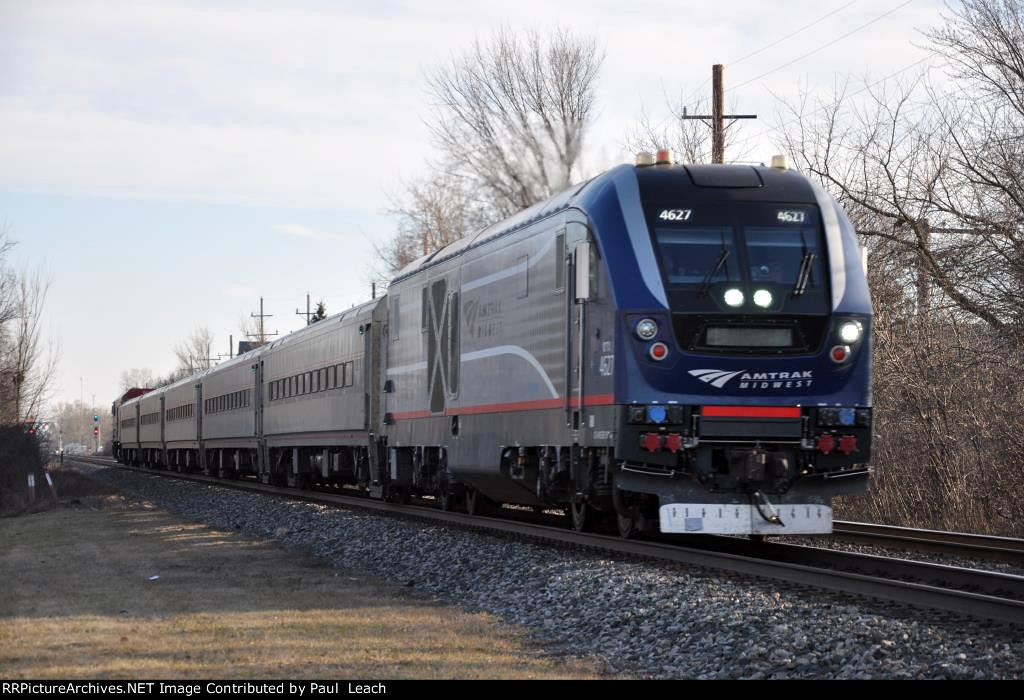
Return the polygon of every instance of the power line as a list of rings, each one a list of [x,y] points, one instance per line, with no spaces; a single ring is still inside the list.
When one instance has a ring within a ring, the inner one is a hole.
[[[829,12],[808,24],[775,41],[763,46],[752,52],[745,55],[734,61],[725,63],[730,67],[736,65],[771,48],[816,25],[856,3],[859,0],[854,0],[836,9]],[[686,105],[703,90],[706,85],[711,82],[710,78],[705,80],[686,98],[679,104]],[[677,118],[677,115],[671,114],[660,122],[652,131],[655,131],[663,126],[669,119]]]
[[[828,18],[849,7],[857,2],[857,0],[852,1],[826,14],[816,20],[757,50],[727,64],[732,67],[750,58],[759,54],[768,49],[773,47],[818,24]]]
[[[906,1],[882,14],[846,33],[806,53],[764,73],[740,84],[730,90],[736,90],[759,80],[771,74],[796,63],[847,38],[859,31],[883,19],[889,15],[910,4],[914,0],[906,0]]]
[[[778,131],[784,127],[797,122],[805,118],[827,109],[834,109],[844,102],[878,85],[919,65],[932,58],[935,52],[931,50],[926,56],[911,63],[896,71],[845,96],[829,105],[824,105],[815,109],[808,113],[791,119],[776,126],[768,127],[757,133],[743,139],[733,146],[742,146],[755,139],[760,138],[774,131]]]

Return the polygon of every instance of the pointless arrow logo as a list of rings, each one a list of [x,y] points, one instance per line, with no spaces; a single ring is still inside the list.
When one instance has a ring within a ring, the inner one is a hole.
[[[723,388],[730,380],[744,372],[746,370],[732,371],[733,372],[714,369],[697,369],[687,372],[696,378],[717,388]]]

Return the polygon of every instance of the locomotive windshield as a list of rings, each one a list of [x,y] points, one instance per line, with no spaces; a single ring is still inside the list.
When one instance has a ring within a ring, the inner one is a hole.
[[[809,314],[826,313],[826,280],[822,271],[827,269],[818,209],[815,205],[710,202],[682,207],[648,206],[649,226],[674,311],[724,312],[748,314],[786,313]]]

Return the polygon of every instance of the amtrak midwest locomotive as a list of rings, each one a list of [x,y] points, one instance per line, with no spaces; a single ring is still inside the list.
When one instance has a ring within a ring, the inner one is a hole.
[[[416,261],[393,278],[386,296],[345,311],[177,383],[115,404],[115,448],[121,461],[301,486],[316,483],[355,487],[379,498],[436,497],[443,508],[463,507],[473,514],[492,502],[567,509],[574,527],[697,533],[795,534],[831,532],[833,496],[866,490],[871,441],[871,308],[863,260],[851,224],[837,203],[812,181],[783,167],[673,164],[670,151],[641,157]]]

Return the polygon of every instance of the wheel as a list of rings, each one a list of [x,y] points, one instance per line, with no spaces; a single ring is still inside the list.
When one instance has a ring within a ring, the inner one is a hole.
[[[441,488],[439,491],[437,496],[440,507],[442,511],[451,511],[453,506],[453,496],[447,488]]]
[[[409,493],[408,488],[393,486],[388,488],[386,500],[392,503],[403,505],[407,505],[409,502]]]
[[[592,530],[592,522],[594,518],[594,508],[585,502],[571,503],[570,510],[573,529],[578,532],[585,532]]]
[[[630,539],[638,533],[637,520],[633,515],[626,515],[616,512],[616,523],[619,536],[625,539]]]
[[[466,511],[470,516],[482,515],[484,508],[484,497],[476,489],[470,488],[466,491],[465,501]]]

